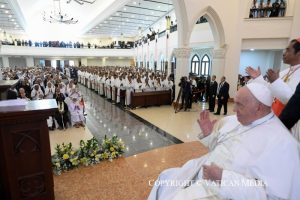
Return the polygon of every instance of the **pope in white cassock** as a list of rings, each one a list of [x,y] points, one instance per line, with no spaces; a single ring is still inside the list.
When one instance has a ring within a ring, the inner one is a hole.
[[[251,83],[240,89],[236,95],[234,109],[236,115],[226,117],[216,123],[216,120],[211,121],[207,111],[201,112],[198,122],[202,132],[202,141],[209,149],[209,153],[197,159],[191,160],[180,168],[174,168],[163,171],[155,182],[148,199],[160,199],[164,200],[173,199],[231,199],[242,200],[246,199],[253,200],[275,199],[296,200],[300,200],[300,176],[299,143],[295,140],[277,117],[271,112],[272,96],[270,90],[264,85],[257,83]]]

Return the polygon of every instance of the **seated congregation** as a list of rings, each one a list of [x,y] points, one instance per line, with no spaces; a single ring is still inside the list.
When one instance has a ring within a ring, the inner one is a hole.
[[[30,68],[10,70],[4,72],[9,75],[6,77],[18,77],[19,81],[15,89],[10,89],[8,99],[24,99],[28,101],[36,101],[44,99],[55,99],[57,103],[58,108],[54,115],[49,117],[47,121],[48,126],[50,130],[54,130],[55,128],[62,129],[66,129],[69,125],[79,128],[80,126],[85,127],[84,106],[83,99],[77,85],[74,84],[74,80],[70,79],[63,79],[61,72],[52,68],[47,68],[47,67],[43,69],[39,68]]]

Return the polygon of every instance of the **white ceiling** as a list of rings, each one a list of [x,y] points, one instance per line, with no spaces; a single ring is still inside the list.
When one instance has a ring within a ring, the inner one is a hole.
[[[4,31],[9,30],[14,32],[17,31],[23,31],[23,29],[18,20],[18,18],[15,14],[15,12],[10,4],[8,4],[7,0],[0,0],[0,31]]]
[[[81,5],[74,0],[60,0],[62,14],[67,14],[68,17],[79,21],[75,24],[51,23],[43,20],[43,13],[46,13],[46,16],[50,16],[51,11],[57,8],[59,0],[0,0],[0,28],[9,32],[15,32],[24,33],[33,39],[48,39],[71,40],[83,36],[105,37],[118,36],[122,33],[126,37],[132,37],[137,36],[139,27],[143,30],[147,29],[155,23],[159,19],[173,9],[172,0],[96,0],[93,4],[85,3]]]

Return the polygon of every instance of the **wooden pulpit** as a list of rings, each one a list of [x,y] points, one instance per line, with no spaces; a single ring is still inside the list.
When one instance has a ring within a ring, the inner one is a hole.
[[[29,199],[54,199],[54,187],[51,160],[50,145],[48,128],[46,119],[51,115],[54,115],[57,105],[55,99],[49,100],[29,101],[26,106],[17,108],[15,107],[0,108],[0,167],[1,171],[0,176],[0,199]]]

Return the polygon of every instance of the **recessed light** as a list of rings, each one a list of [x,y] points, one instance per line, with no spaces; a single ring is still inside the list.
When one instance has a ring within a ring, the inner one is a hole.
[[[155,12],[151,12],[152,16],[154,13]]]
[[[128,19],[125,21],[129,22],[131,20]]]
[[[133,4],[136,5],[136,2],[134,0]]]
[[[132,18],[135,18],[135,15],[131,15]]]
[[[156,7],[158,8],[162,7],[160,6]]]
[[[11,15],[7,16],[10,18],[13,16]]]
[[[10,12],[7,10],[5,10],[5,13],[8,14]]]
[[[112,20],[112,17],[110,17],[110,20]]]
[[[5,8],[5,5],[3,4],[2,3],[1,8]]]
[[[250,49],[250,51],[254,51],[256,49],[251,48],[253,49]]]
[[[124,11],[126,11],[126,8],[123,8]]]
[[[15,19],[11,19],[11,21],[15,21]]]

